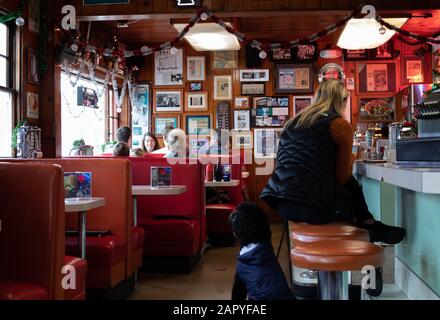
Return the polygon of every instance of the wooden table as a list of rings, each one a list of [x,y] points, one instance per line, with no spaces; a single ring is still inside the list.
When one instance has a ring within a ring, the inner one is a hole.
[[[239,185],[241,181],[237,180],[231,180],[229,181],[205,181],[205,187],[234,187]]]
[[[105,205],[105,198],[91,197],[93,198],[65,198],[65,213],[78,213],[78,244],[79,254],[83,260],[86,256],[86,212],[93,209],[101,207]]]

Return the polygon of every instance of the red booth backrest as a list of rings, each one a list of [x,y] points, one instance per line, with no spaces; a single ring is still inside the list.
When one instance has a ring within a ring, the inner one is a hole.
[[[13,163],[0,163],[0,186],[1,204],[0,217],[1,221],[0,242],[0,281],[11,281],[36,283],[44,287],[48,291],[50,299],[63,299],[64,293],[60,285],[62,276],[61,271],[64,261],[64,228],[65,222],[63,184],[63,175],[61,167],[47,164]]]

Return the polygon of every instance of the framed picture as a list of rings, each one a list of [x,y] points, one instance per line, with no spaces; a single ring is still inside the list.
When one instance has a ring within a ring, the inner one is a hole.
[[[278,49],[273,49],[272,52],[271,56],[272,60],[276,62],[285,61],[291,61],[292,59],[292,51],[289,47],[288,49],[284,48],[276,48]]]
[[[395,117],[395,100],[393,96],[385,96],[383,97],[360,97],[358,107],[359,105],[359,121],[386,122],[390,122],[394,121]]]
[[[249,108],[249,98],[247,97],[236,97],[234,103],[234,108]]]
[[[293,48],[292,49],[292,57],[295,62],[302,63],[317,61],[318,57],[318,50],[316,42],[311,44],[303,45],[299,45]]]
[[[27,52],[28,54],[27,60],[28,69],[27,67],[28,79],[28,83],[39,85],[40,83],[39,75],[38,70],[38,57],[37,52],[33,49],[29,48]]]
[[[230,76],[214,76],[214,100],[232,100],[232,77]]]
[[[38,119],[39,119],[39,95],[35,93],[29,92],[27,92],[27,118]]]
[[[367,49],[349,50],[343,49],[343,54],[345,62],[346,61],[351,61],[368,60],[369,54],[368,56],[368,51]]]
[[[154,77],[156,86],[168,86],[183,85],[183,49],[177,49],[176,53],[172,55],[171,50],[163,50],[155,53],[154,55],[155,59],[154,66],[155,73]]]
[[[203,89],[203,83],[201,82],[192,82],[190,83],[189,84],[189,91],[191,92],[195,92],[202,91]]]
[[[255,95],[264,95],[265,93],[265,84],[263,83],[242,83],[241,86],[241,95],[246,95],[250,96]]]
[[[187,81],[204,81],[205,79],[206,72],[205,65],[205,57],[203,56],[190,56],[188,57],[187,58]]]
[[[234,69],[238,68],[238,52],[236,51],[213,51],[212,54],[212,68],[215,69]]]
[[[255,158],[275,158],[278,150],[278,146],[280,137],[281,137],[282,129],[274,129],[254,129],[254,154]]]
[[[196,158],[201,154],[203,155],[207,153],[207,151],[209,148],[209,135],[189,135],[188,138],[188,143],[189,157],[192,158]]]
[[[250,130],[251,113],[250,110],[234,110],[234,129],[237,130]]]
[[[186,131],[187,135],[198,135],[209,134],[209,131],[212,127],[211,119],[210,115],[187,115],[186,118]]]
[[[164,129],[167,127],[180,128],[180,117],[179,115],[175,115],[165,116],[153,115],[154,121],[154,132],[156,136],[163,136],[164,132]]]
[[[155,113],[164,112],[180,112],[182,109],[182,90],[175,90],[169,89],[171,90],[155,90]]]
[[[269,69],[247,69],[243,70],[240,70],[240,82],[268,82],[269,80]]]
[[[29,15],[29,31],[39,34],[40,24],[40,0],[30,0],[28,1]]]
[[[312,64],[276,64],[276,93],[313,93],[314,89],[314,77],[313,68]]]
[[[295,96],[293,99],[293,108],[295,117],[298,114],[307,107],[311,105],[313,98],[313,96]]]
[[[372,49],[368,50],[368,58],[371,60],[393,60],[395,57],[394,44],[395,43],[391,40],[384,44],[374,49]]]
[[[433,50],[432,57],[433,79],[433,83],[435,83],[440,82],[440,49],[436,49],[434,52]]]
[[[394,93],[397,91],[396,66],[395,62],[370,62],[366,63],[362,62],[356,64],[357,90],[357,94],[371,93],[375,94],[382,93]]]
[[[253,147],[253,135],[252,131],[242,131],[234,130],[230,133],[232,133],[232,148],[235,149],[252,149]]]
[[[206,111],[208,110],[208,106],[207,97],[208,97],[207,92],[201,92],[199,93],[186,93],[186,105],[185,110],[188,111]]]
[[[135,149],[141,146],[142,139],[144,134],[150,131],[151,97],[151,83],[142,82],[137,84],[134,89],[134,101],[131,101],[132,107],[132,126],[133,130],[132,139],[132,148]]]
[[[402,79],[402,84],[415,84],[424,82],[424,73],[423,58],[415,56],[402,56],[401,59],[402,65],[401,69]]]

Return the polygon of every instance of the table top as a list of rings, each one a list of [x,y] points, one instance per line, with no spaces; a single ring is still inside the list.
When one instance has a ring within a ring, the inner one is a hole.
[[[69,198],[65,199],[65,212],[67,213],[82,212],[101,207],[105,205],[105,199],[103,198],[97,197],[93,197],[91,198]]]
[[[230,181],[205,181],[205,186],[208,187],[234,187],[239,185],[241,181],[237,180],[232,180]]]
[[[132,188],[132,195],[134,196],[145,195],[178,195],[183,193],[187,191],[187,187],[184,185],[160,186],[162,187],[153,187],[150,185],[133,185]]]

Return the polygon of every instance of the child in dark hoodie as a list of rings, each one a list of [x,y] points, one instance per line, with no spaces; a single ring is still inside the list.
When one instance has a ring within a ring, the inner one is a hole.
[[[236,271],[232,293],[232,300],[245,300],[247,296],[251,300],[294,300],[295,298],[287,283],[286,279],[274,253],[271,240],[271,232],[269,222],[266,214],[255,204],[246,202],[239,205],[229,218],[235,236],[239,239],[241,248],[237,263]]]

